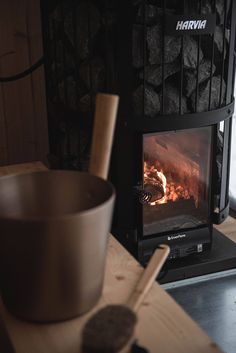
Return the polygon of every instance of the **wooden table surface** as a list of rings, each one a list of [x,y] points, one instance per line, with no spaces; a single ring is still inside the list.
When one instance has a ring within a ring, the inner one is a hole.
[[[34,324],[22,321],[16,318],[7,312],[2,303],[0,303],[0,312],[5,322],[16,351],[16,353],[80,353],[81,330],[90,315],[100,307],[112,303],[124,303],[135,285],[143,269],[131,255],[119,244],[111,234],[109,242],[104,287],[102,296],[96,307],[89,313],[75,319],[53,324]],[[138,314],[139,322],[138,320],[137,333],[138,343],[148,349],[150,353],[218,353],[222,351],[217,346],[207,335],[159,285],[155,283],[140,309]],[[0,176],[10,173],[15,173],[33,170],[45,170],[44,166],[38,162],[34,163],[15,166],[0,167]],[[236,240],[236,222],[230,218],[218,228],[227,234],[232,239]]]

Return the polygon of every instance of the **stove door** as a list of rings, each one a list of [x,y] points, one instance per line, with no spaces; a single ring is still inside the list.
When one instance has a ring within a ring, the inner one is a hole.
[[[210,196],[211,158],[212,148],[212,126],[194,129],[143,135],[143,187],[148,197],[148,202],[143,205],[143,236],[189,229],[205,225],[209,222],[211,201]]]

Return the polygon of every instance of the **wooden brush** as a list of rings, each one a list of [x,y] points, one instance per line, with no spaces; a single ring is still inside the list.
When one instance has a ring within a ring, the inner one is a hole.
[[[148,292],[159,273],[168,255],[170,250],[167,245],[162,245],[157,249],[156,249],[148,265],[143,272],[137,285],[125,305],[109,305],[99,310],[96,314],[91,317],[85,325],[82,334],[82,353],[106,353],[127,352],[129,347],[132,343],[135,330],[135,326],[137,322],[137,318],[136,313],[145,296]]]

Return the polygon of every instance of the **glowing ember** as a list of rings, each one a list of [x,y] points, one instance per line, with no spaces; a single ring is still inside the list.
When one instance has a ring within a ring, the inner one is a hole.
[[[158,162],[154,163],[154,165],[151,165],[144,161],[144,189],[152,194],[152,197],[149,203],[152,206],[169,202],[170,201],[175,202],[181,199],[190,199],[193,195],[187,186],[180,182],[175,182],[172,177],[170,172],[167,176],[164,175],[163,170],[158,170],[157,168]],[[195,199],[195,204],[197,201]]]

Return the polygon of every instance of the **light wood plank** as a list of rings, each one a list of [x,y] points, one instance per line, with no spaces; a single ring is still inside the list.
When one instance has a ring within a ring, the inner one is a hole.
[[[17,319],[6,311],[2,303],[0,303],[0,311],[4,319],[16,349],[16,353],[26,353],[30,352],[39,353],[80,353],[81,330],[88,317],[103,305],[115,303],[125,303],[136,284],[143,270],[133,257],[119,244],[115,238],[111,235],[109,241],[108,248],[106,269],[103,294],[97,306],[89,313],[75,319],[55,324],[46,324],[40,325],[27,323]],[[137,336],[139,343],[148,348],[150,353],[155,353],[159,352],[164,353],[217,353],[221,352],[214,342],[203,331],[157,283],[155,283],[139,311],[138,316]],[[40,163],[0,168],[0,175],[5,175],[7,171],[16,173],[29,171],[44,168]]]
[[[220,352],[211,340],[197,325],[174,301],[158,284],[155,284],[147,298],[138,313],[139,321],[137,328],[139,343],[148,348],[150,352],[156,353],[157,349],[164,353],[176,352],[177,353],[207,353]],[[2,305],[0,309],[16,348],[16,353],[22,353],[34,351],[34,353],[42,353],[47,352],[54,353],[79,353],[81,329],[88,318],[93,312],[76,319],[57,324],[48,324],[40,325],[27,323],[16,319],[5,310]],[[124,248],[111,236],[109,243],[104,289],[103,294],[95,310],[104,305],[109,303],[122,303],[126,302],[142,271],[142,269]]]
[[[49,169],[42,163],[43,162],[37,161],[35,162],[27,163],[11,165],[0,167],[0,177],[3,176],[16,174],[20,174],[32,172],[37,171],[44,171]]]
[[[236,242],[236,220],[233,218],[229,216],[225,222],[224,222],[220,225],[215,226],[216,230],[217,229],[224,234],[233,241]]]

